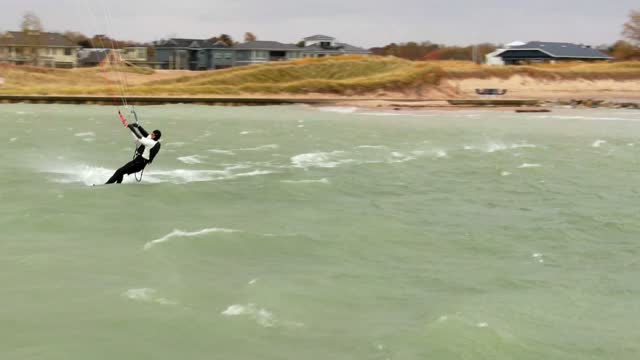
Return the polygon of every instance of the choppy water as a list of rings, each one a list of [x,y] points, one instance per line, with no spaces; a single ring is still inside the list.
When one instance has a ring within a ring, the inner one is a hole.
[[[0,359],[619,359],[636,359],[640,351],[639,175],[640,112],[610,110],[558,110],[544,115],[487,111],[431,112],[378,112],[354,108],[158,106],[137,108],[145,128],[163,130],[163,147],[154,164],[147,169],[140,185],[130,176],[122,186],[88,186],[103,182],[133,154],[132,142],[111,107],[48,105],[0,105]]]

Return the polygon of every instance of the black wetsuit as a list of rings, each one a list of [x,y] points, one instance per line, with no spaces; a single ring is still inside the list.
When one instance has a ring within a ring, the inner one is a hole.
[[[145,145],[142,145],[137,148],[136,155],[133,160],[119,168],[105,184],[122,183],[124,175],[128,175],[142,171],[153,159],[159,150],[160,146],[160,143],[146,138],[149,134],[140,126],[136,124],[130,124],[128,127],[139,141],[144,142],[152,141],[154,144],[147,144],[152,146],[149,152],[145,152]]]

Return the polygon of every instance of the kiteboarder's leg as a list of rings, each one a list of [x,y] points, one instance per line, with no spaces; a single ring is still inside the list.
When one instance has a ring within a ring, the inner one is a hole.
[[[124,175],[138,172],[144,169],[146,165],[146,161],[142,157],[138,156],[138,157],[119,168],[106,183],[107,184],[118,183],[122,183]]]

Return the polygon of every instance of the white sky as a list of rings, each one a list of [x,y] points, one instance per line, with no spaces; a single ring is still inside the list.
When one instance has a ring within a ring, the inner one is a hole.
[[[38,15],[47,31],[78,31],[89,36],[100,33],[122,40],[146,42],[168,37],[207,38],[224,33],[231,35],[236,41],[242,41],[245,32],[250,31],[261,40],[271,40],[289,43],[296,42],[307,36],[322,34],[336,37],[338,41],[366,48],[410,41],[429,41],[441,44],[462,45],[484,42],[499,44],[515,41],[561,41],[596,45],[612,43],[622,38],[621,32],[631,10],[640,10],[640,2],[636,0],[404,0],[382,1],[360,0],[165,0],[0,0],[0,31],[18,30],[24,13],[30,11]]]

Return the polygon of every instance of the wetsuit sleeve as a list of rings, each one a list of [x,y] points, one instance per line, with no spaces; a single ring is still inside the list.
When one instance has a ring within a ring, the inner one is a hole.
[[[139,140],[142,139],[142,136],[136,129],[133,125],[134,124],[130,124],[126,126],[130,129],[130,130],[135,138]]]
[[[136,125],[136,127],[138,130],[142,135],[142,136],[146,138],[149,134],[142,126],[138,125]]]

